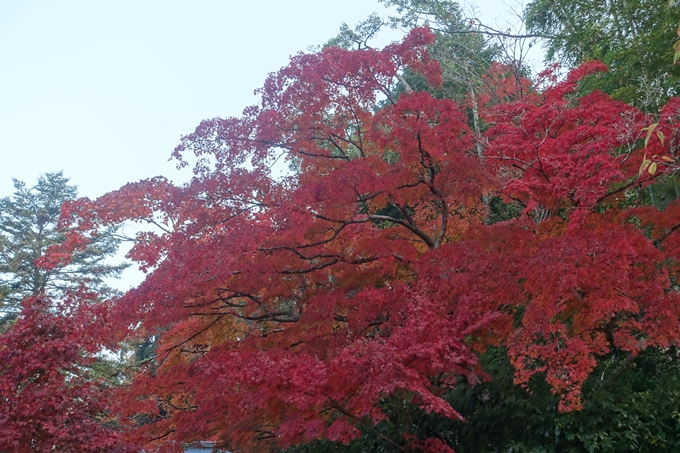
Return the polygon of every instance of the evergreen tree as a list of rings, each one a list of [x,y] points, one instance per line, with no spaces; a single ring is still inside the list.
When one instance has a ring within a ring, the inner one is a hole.
[[[676,33],[680,22],[680,3],[676,0],[616,0],[604,1],[582,0],[532,0],[527,7],[527,29],[547,38],[547,58],[564,64],[574,66],[585,60],[598,59],[608,66],[610,72],[602,77],[591,86],[606,92],[616,98],[632,104],[646,111],[654,112],[672,96],[677,96],[680,77],[680,66],[673,64],[674,51],[673,44],[677,39]]]
[[[77,187],[71,184],[61,171],[40,176],[36,185],[29,187],[25,182],[14,180],[14,195],[0,199],[0,318],[5,322],[16,317],[21,308],[21,301],[27,297],[45,294],[57,300],[84,283],[90,288],[104,294],[114,291],[105,284],[106,277],[117,277],[126,266],[106,264],[105,260],[117,251],[119,241],[109,231],[93,237],[85,247],[53,266],[41,266],[39,260],[50,247],[62,243],[67,237],[68,229],[59,224],[62,203],[77,198]]]

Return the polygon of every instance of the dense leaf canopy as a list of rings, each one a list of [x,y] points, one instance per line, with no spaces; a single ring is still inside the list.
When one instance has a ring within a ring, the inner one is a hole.
[[[6,452],[44,452],[49,451],[102,453],[116,451],[128,451],[120,430],[112,429],[116,424],[108,409],[107,386],[90,373],[89,366],[95,362],[95,355],[102,345],[93,339],[93,329],[105,329],[106,319],[101,307],[82,305],[82,300],[91,300],[97,295],[81,293],[54,305],[45,299],[31,298],[24,300],[21,315],[12,328],[0,337],[0,425],[0,450]]]
[[[680,77],[680,66],[674,64],[674,43],[678,38],[677,32],[680,25],[680,3],[676,0],[620,0],[604,1],[582,0],[533,0],[527,5],[526,16],[528,29],[545,37],[549,57],[567,66],[575,65],[587,60],[598,59],[610,67],[610,74],[593,85],[619,99],[649,111],[655,111],[672,96],[677,96]]]
[[[149,272],[144,282],[117,301],[110,315],[119,337],[157,335],[157,355],[140,368],[131,387],[120,394],[121,412],[133,426],[132,438],[147,448],[179,449],[181,443],[209,439],[236,451],[261,451],[323,439],[346,443],[367,433],[380,434],[388,446],[415,451],[451,451],[452,443],[435,433],[414,433],[406,422],[388,437],[375,428],[389,416],[383,403],[390,397],[446,419],[461,419],[461,411],[444,392],[487,379],[479,357],[489,346],[507,348],[517,384],[528,385],[535,376],[544,376],[563,413],[582,408],[582,387],[597,365],[597,359],[615,351],[633,356],[649,348],[670,348],[680,337],[680,298],[677,292],[680,204],[672,201],[663,211],[636,202],[635,192],[678,170],[680,100],[669,101],[646,144],[644,128],[651,121],[637,109],[598,92],[581,97],[578,84],[607,70],[601,63],[586,63],[558,82],[547,72],[538,86],[510,75],[504,66],[493,65],[479,94],[480,119],[486,124],[483,137],[469,129],[464,109],[454,101],[398,87],[403,70],[418,73],[436,88],[442,81],[438,63],[427,52],[434,35],[426,29],[414,29],[403,42],[384,48],[349,51],[333,47],[293,57],[290,65],[266,79],[259,105],[246,109],[240,118],[206,120],[176,148],[175,156],[183,166],[193,162],[195,177],[181,188],[159,178],[126,186],[95,201],[81,200],[69,206],[65,222],[77,221],[85,234],[129,219],[156,223],[160,229],[141,233],[129,256]],[[289,162],[291,170],[282,174],[280,162]]]

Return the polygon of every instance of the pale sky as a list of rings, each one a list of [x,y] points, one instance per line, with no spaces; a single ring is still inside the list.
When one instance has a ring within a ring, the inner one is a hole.
[[[253,90],[259,87],[268,73],[285,65],[289,56],[311,45],[320,44],[336,34],[341,22],[354,23],[381,7],[373,0],[224,1],[64,0],[56,1],[0,0],[0,171],[0,197],[12,193],[11,176],[33,184],[40,173],[61,170],[80,188],[81,195],[95,197],[129,182],[161,174],[176,179],[174,164],[166,161],[182,135],[188,134],[206,117],[239,115],[244,107],[255,102]]]
[[[33,185],[42,173],[62,170],[79,188],[80,195],[94,198],[130,182],[161,175],[180,183],[190,177],[189,169],[178,172],[168,158],[182,135],[190,134],[202,119],[240,115],[244,107],[257,102],[252,92],[262,84],[267,74],[286,65],[289,56],[335,37],[343,21],[352,27],[375,11],[384,16],[389,12],[376,0],[182,0],[0,0],[0,198],[12,194],[12,176]],[[490,23],[510,11],[502,0],[477,0],[478,9]],[[377,47],[400,38],[398,31],[389,32],[374,43]]]

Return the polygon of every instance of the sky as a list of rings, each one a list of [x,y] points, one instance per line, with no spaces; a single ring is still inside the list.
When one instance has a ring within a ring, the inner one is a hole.
[[[40,174],[62,170],[79,188],[80,195],[95,198],[130,182],[161,175],[179,183],[190,179],[190,170],[177,171],[169,157],[181,136],[191,133],[203,118],[237,116],[257,99],[252,92],[262,84],[267,74],[285,66],[290,56],[335,37],[343,21],[352,27],[375,11],[384,16],[390,12],[376,0],[125,0],[107,1],[85,0],[0,0],[0,198],[13,194],[12,177],[33,185]],[[510,16],[510,8],[501,0],[478,0],[477,8],[485,22],[498,23]],[[378,47],[400,38],[400,31],[389,30],[372,44]]]

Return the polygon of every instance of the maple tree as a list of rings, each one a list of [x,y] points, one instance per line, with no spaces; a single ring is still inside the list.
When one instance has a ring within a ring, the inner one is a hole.
[[[260,92],[261,101],[237,118],[205,120],[174,151],[180,165],[194,164],[194,179],[178,188],[161,177],[128,185],[97,200],[72,202],[63,218],[88,232],[127,220],[153,223],[161,228],[141,233],[129,255],[148,272],[145,282],[116,301],[110,314],[119,337],[157,335],[156,356],[140,367],[131,386],[116,397],[120,413],[137,426],[128,438],[149,450],[180,451],[182,441],[215,440],[218,446],[240,451],[261,451],[324,439],[345,444],[369,432],[394,449],[436,452],[453,451],[443,435],[416,432],[406,419],[388,437],[375,427],[388,417],[381,402],[390,399],[445,418],[461,419],[460,412],[443,397],[446,390],[488,378],[478,358],[488,347],[505,346],[515,370],[514,383],[524,385],[541,374],[565,413],[582,407],[581,388],[601,357],[615,350],[633,357],[648,348],[668,348],[680,338],[678,279],[680,205],[676,199],[663,210],[639,204],[631,193],[678,170],[680,99],[668,102],[645,143],[651,120],[635,108],[596,92],[580,97],[579,81],[607,70],[601,63],[586,63],[560,82],[546,72],[540,86],[508,76],[507,68],[494,64],[479,95],[480,118],[485,124],[484,136],[471,132],[462,105],[398,87],[404,69],[418,73],[435,87],[442,82],[438,63],[426,52],[434,34],[418,27],[401,42],[384,48],[350,51],[332,47],[293,57],[289,66],[269,76]],[[520,206],[518,215],[492,223],[490,197]],[[291,172],[276,176],[279,161],[291,162]]]
[[[96,294],[82,294],[56,304],[44,298],[32,297],[24,300],[21,314],[11,329],[0,336],[0,398],[3,403],[0,407],[0,451],[17,453],[54,451],[73,452],[118,452],[129,451],[114,418],[108,409],[107,386],[102,380],[93,379],[89,369],[102,345],[93,338],[94,326],[102,327],[106,318],[101,306],[83,305],[82,300],[96,298]]]

